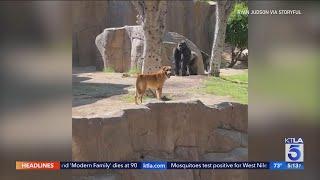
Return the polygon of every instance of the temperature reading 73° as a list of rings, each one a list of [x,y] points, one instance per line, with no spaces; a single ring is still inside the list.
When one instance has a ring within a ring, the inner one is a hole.
[[[281,168],[282,164],[283,163],[274,163],[273,166],[274,164],[274,168],[279,169],[277,168]]]

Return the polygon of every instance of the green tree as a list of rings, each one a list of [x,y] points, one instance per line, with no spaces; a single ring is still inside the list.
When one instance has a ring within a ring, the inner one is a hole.
[[[241,2],[235,4],[234,8],[230,14],[227,22],[226,37],[226,42],[230,43],[232,47],[232,59],[228,67],[230,68],[234,66],[236,64],[240,57],[242,53],[248,46],[248,7],[246,2]]]

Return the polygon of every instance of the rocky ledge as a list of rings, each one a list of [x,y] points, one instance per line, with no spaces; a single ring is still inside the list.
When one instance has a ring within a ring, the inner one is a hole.
[[[248,124],[248,106],[242,104],[225,102],[211,106],[206,106],[200,101],[189,101],[152,102],[145,105],[140,105],[130,109],[124,109],[116,113],[108,114],[97,117],[73,117],[73,160],[80,161],[143,161],[150,160],[185,161],[246,161],[248,156],[248,138],[247,134]],[[179,171],[171,170],[169,171],[154,172],[146,171],[110,171],[109,176],[115,179],[148,179],[152,176],[152,179],[230,179],[247,179],[247,172],[242,170],[214,171],[200,170],[192,170]]]

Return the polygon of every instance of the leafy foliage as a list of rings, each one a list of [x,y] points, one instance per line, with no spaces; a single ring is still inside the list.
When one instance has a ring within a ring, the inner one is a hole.
[[[248,12],[248,7],[246,2],[239,2],[241,3],[236,3],[233,10],[230,14],[228,18],[226,33],[226,41],[232,45],[233,46],[238,48],[243,49],[248,47],[248,14],[245,12]]]

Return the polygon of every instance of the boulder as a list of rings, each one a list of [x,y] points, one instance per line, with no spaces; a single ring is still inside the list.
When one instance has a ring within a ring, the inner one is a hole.
[[[123,26],[125,27],[113,28],[107,28],[100,34],[96,38],[96,45],[103,59],[103,63],[96,63],[102,65],[102,67],[97,67],[97,69],[102,69],[107,67],[111,68],[117,72],[125,72],[132,68],[136,68],[141,69],[142,65],[141,59],[143,51],[143,47],[144,39],[143,31],[141,26]],[[185,40],[192,52],[192,54],[196,59],[194,64],[192,68],[199,74],[204,74],[204,67],[201,52],[197,46],[192,42],[185,37],[177,33],[173,32],[167,32],[164,37],[162,47],[162,59],[161,61],[162,65],[173,65],[173,50],[181,40]]]
[[[101,54],[101,55],[103,59],[103,67],[97,67],[97,69],[110,68],[114,70],[116,72],[124,72],[129,70],[129,61],[131,54],[131,44],[130,39],[127,32],[125,28],[109,28],[104,30],[102,34],[99,34],[96,38],[96,45]]]

